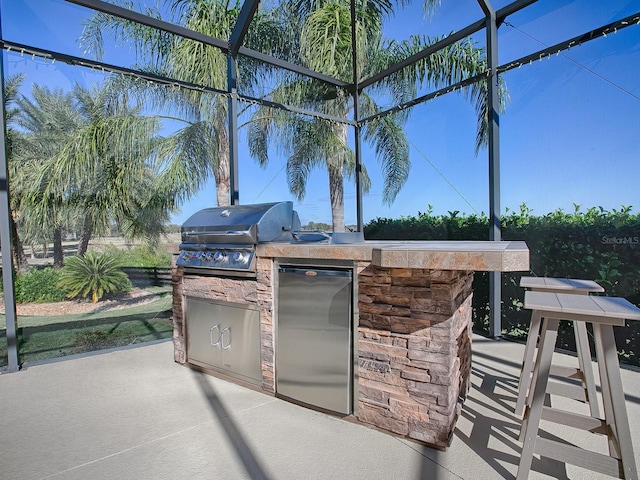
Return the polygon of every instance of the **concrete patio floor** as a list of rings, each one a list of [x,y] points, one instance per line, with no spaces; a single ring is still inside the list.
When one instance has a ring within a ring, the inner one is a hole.
[[[517,440],[520,423],[513,410],[523,345],[473,336],[472,389],[465,404],[450,448],[443,452],[358,424],[302,407],[175,364],[170,341],[31,366],[16,374],[0,374],[0,480],[69,480],[106,479],[130,480],[292,479],[391,479],[463,479],[474,480],[515,477],[521,446]],[[636,456],[640,453],[640,372],[623,369],[622,375]],[[577,467],[534,458],[530,478],[592,479],[604,477]],[[606,453],[606,444],[601,437],[544,423],[545,433]],[[562,363],[572,364],[576,358],[557,354]],[[566,408],[588,411],[575,402]],[[563,402],[553,397],[554,406]]]

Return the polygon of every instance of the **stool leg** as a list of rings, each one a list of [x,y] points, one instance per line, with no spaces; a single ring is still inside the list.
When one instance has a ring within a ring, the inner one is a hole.
[[[605,408],[605,421],[611,428],[616,438],[616,446],[619,451],[622,467],[622,474],[625,479],[638,479],[638,475],[634,457],[633,448],[620,373],[617,352],[612,325],[604,325],[594,324],[594,334],[598,347],[598,361],[604,398],[606,393],[604,404]],[[604,367],[599,367],[601,362]]]
[[[525,402],[530,386],[532,380],[533,364],[541,324],[540,311],[534,309],[532,313],[530,326],[525,349],[520,377],[518,385],[518,395],[514,411],[515,414],[520,416],[523,414]]]
[[[516,480],[527,480],[530,470],[539,426],[541,418],[547,383],[556,341],[559,319],[545,318],[542,329],[542,336],[540,342],[536,364],[536,373],[531,385],[531,407],[526,409],[520,435],[523,445]]]
[[[534,380],[538,374],[538,370],[540,366],[540,362],[538,360],[540,353],[540,347],[542,340],[542,331],[545,327],[541,327],[541,333],[540,342],[537,350],[537,354],[536,358],[533,363],[533,369],[531,379],[529,383],[529,389],[525,399],[525,408],[530,408],[532,404],[532,400],[534,396],[534,392],[536,387],[536,383]],[[546,386],[545,389],[545,401],[548,399],[550,402],[550,396],[546,392]],[[522,438],[519,440],[522,441]]]
[[[590,408],[591,416],[595,418],[600,418],[599,408],[597,400],[597,396],[591,359],[591,355],[588,338],[586,323],[582,321],[573,321],[576,343],[576,347],[580,370],[582,374],[582,382],[587,394],[587,398]]]
[[[607,426],[608,443],[610,456],[620,457],[616,440],[617,436],[615,420],[613,413],[612,398],[605,361],[606,357],[601,331],[599,325],[594,323],[593,325],[598,369],[601,380],[601,384],[604,412],[604,419]]]

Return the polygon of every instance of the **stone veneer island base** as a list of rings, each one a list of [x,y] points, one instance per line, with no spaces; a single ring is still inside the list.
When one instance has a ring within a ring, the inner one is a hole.
[[[383,268],[370,265],[358,274],[359,302],[358,348],[359,358],[359,395],[357,417],[361,421],[404,436],[441,448],[448,446],[463,401],[468,391],[471,361],[471,328],[472,272],[413,269]]]
[[[200,298],[251,305],[260,311],[260,357],[263,392],[276,395],[275,346],[277,315],[276,306],[277,259],[326,260],[348,262],[356,271],[357,304],[354,309],[354,352],[357,368],[354,374],[354,416],[363,423],[442,449],[450,444],[457,419],[470,385],[472,312],[471,308],[473,271],[521,271],[529,269],[529,251],[523,242],[367,242],[351,245],[303,244],[264,244],[257,247],[257,275],[253,279],[184,275],[180,266],[173,269],[174,299],[173,309],[175,361],[186,364],[184,303],[186,294]]]

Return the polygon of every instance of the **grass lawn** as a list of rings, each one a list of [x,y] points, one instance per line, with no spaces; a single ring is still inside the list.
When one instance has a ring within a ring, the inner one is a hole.
[[[172,336],[171,312],[172,298],[169,292],[160,290],[148,289],[162,295],[158,299],[146,304],[118,310],[72,315],[46,316],[18,316],[18,334],[20,362],[24,363],[75,354],[168,338]],[[4,316],[0,314],[0,367],[6,364],[6,338]]]

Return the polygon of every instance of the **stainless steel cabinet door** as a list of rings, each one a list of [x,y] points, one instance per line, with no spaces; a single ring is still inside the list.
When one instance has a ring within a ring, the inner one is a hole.
[[[254,384],[261,385],[262,379],[260,356],[260,331],[259,310],[255,307],[187,297],[186,304],[187,334],[187,359],[189,363],[206,368],[211,368]]]
[[[310,405],[345,414],[352,413],[352,362],[351,335],[352,313],[352,282],[350,270],[342,270],[311,268],[296,268],[282,267],[279,272],[278,316],[276,362],[277,390],[279,394]]]

